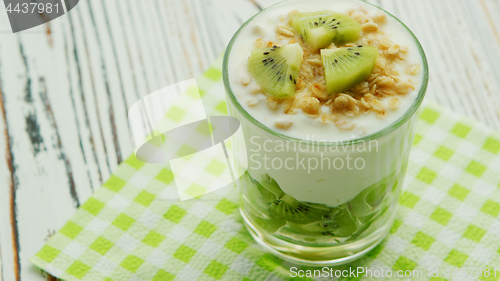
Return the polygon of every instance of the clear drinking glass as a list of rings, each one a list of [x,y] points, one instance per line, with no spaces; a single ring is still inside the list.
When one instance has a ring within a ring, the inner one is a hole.
[[[386,128],[365,137],[346,141],[314,141],[289,137],[278,132],[262,124],[252,117],[239,103],[233,92],[229,81],[228,62],[233,45],[243,28],[254,20],[255,16],[244,24],[231,40],[226,51],[223,66],[223,75],[227,98],[228,114],[240,121],[244,136],[244,144],[238,144],[234,147],[245,145],[246,151],[242,149],[234,150],[232,154],[235,158],[248,159],[248,170],[236,181],[240,191],[240,210],[249,231],[256,241],[263,245],[274,254],[286,260],[306,265],[322,266],[343,264],[360,257],[372,249],[386,237],[394,220],[398,200],[406,171],[411,146],[413,142],[420,106],[427,90],[428,70],[426,58],[422,47],[411,31],[396,19],[407,31],[415,42],[422,59],[423,80],[416,99],[408,110],[403,116]],[[333,208],[324,205],[305,202],[295,202],[293,198],[284,195],[280,184],[304,189],[308,188],[307,182],[321,182],[326,189],[309,191],[320,192],[328,197],[328,186],[341,184],[348,196],[353,187],[363,187],[363,191],[347,202]],[[279,200],[288,200],[297,206],[297,210],[285,210],[296,215],[291,221],[284,217],[279,204]],[[260,12],[262,13],[291,2],[285,1]],[[307,219],[302,219],[303,211],[308,213]],[[351,1],[365,5],[367,3],[356,0]],[[311,217],[317,219],[311,224]],[[301,164],[297,164],[301,159],[305,159]],[[349,157],[352,161],[348,167]],[[294,0],[300,2],[307,0]]]

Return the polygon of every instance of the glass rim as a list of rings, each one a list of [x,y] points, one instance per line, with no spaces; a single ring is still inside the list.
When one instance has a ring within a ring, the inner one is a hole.
[[[240,113],[253,124],[266,132],[289,141],[299,142],[312,145],[337,146],[352,145],[372,141],[389,134],[407,122],[418,110],[425,96],[428,85],[429,73],[428,64],[426,56],[422,46],[415,35],[403,22],[393,15],[385,10],[375,5],[359,0],[345,0],[351,2],[356,2],[371,6],[382,11],[394,19],[402,25],[411,36],[421,56],[423,64],[423,72],[422,83],[418,95],[408,110],[398,119],[382,129],[378,131],[360,138],[345,140],[312,140],[297,138],[285,135],[261,123],[245,110],[238,101],[233,92],[229,81],[228,64],[230,54],[233,46],[238,36],[243,29],[257,17],[263,13],[278,6],[294,2],[308,1],[306,0],[286,0],[270,6],[254,15],[243,24],[232,37],[226,49],[223,60],[222,71],[224,86],[229,99]]]

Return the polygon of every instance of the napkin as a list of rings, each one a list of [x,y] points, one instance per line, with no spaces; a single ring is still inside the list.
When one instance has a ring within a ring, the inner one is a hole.
[[[117,168],[109,179],[31,259],[35,265],[54,276],[64,280],[113,280],[118,281],[135,280],[285,280],[293,277],[298,280],[315,280],[313,268],[295,265],[273,256],[256,243],[247,232],[238,211],[238,192],[235,188],[218,191],[218,200],[194,199],[182,202],[168,199],[177,195],[173,174],[168,165],[142,163],[132,155]],[[475,279],[500,280],[500,134],[468,119],[456,115],[433,104],[426,104],[422,110],[396,219],[388,237],[376,248],[361,259],[346,265],[332,268],[333,276],[349,272],[348,277],[338,277],[343,280],[379,280],[381,271],[394,277],[421,273],[405,279],[422,280]],[[223,84],[220,59],[196,81],[204,100],[210,100],[211,115],[226,115],[225,94]],[[200,178],[216,177],[224,168],[215,161],[205,161]],[[177,122],[188,110],[176,106],[175,112],[165,116]],[[357,276],[351,273],[360,268],[369,273]]]

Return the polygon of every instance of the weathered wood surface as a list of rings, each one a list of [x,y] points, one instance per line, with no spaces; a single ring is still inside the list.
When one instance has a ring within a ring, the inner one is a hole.
[[[221,54],[230,38],[241,24],[253,14],[277,1],[237,0],[84,0],[68,14],[47,24],[16,34],[11,33],[4,7],[0,13],[0,261],[0,281],[23,280],[32,281],[48,279],[28,262],[28,258],[36,253],[50,233],[60,228],[74,211],[82,203],[108,178],[119,162],[132,152],[126,116],[127,108],[140,97],[170,84],[198,76]],[[422,43],[427,53],[431,70],[428,98],[463,114],[478,120],[500,130],[500,0],[419,0],[371,0],[376,4],[395,14],[413,30]]]

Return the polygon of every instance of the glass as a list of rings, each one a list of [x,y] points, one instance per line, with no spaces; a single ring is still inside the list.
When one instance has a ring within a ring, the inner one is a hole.
[[[282,134],[262,124],[255,119],[240,105],[231,88],[228,70],[228,60],[234,43],[243,28],[251,22],[255,16],[246,22],[233,37],[226,51],[223,64],[223,76],[227,97],[228,114],[240,121],[244,136],[244,143],[236,144],[247,148],[232,151],[233,157],[249,160],[248,170],[236,181],[240,191],[240,210],[249,231],[256,241],[263,245],[274,254],[286,260],[301,264],[320,266],[344,264],[360,257],[372,249],[386,237],[393,223],[413,141],[420,107],[427,88],[428,76],[428,66],[424,52],[419,42],[408,28],[393,16],[384,11],[387,15],[396,19],[414,39],[423,62],[423,80],[417,97],[406,113],[391,125],[373,134],[361,138],[345,141],[317,141],[293,138]],[[306,189],[312,181],[320,183],[327,188],[322,190],[311,190],[311,197],[315,193],[321,192],[325,197],[329,196],[328,187],[341,185],[345,194],[340,195],[353,199],[335,207],[298,201],[287,192],[283,192],[285,186]],[[304,0],[282,2],[262,11],[261,13],[292,2],[304,2]],[[367,5],[364,1],[352,0],[351,2]],[[363,190],[356,195],[355,190]]]

